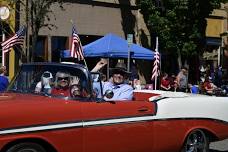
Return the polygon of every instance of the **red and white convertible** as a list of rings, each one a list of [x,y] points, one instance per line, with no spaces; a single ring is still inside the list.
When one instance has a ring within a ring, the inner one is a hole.
[[[103,152],[187,152],[205,152],[209,151],[209,142],[228,138],[228,97],[216,97],[181,93],[154,91],[134,91],[134,100],[130,101],[106,101],[101,98],[97,98],[94,92],[94,85],[98,83],[93,81],[96,75],[89,72],[84,66],[75,64],[41,63],[23,64],[21,70],[10,85],[6,93],[2,93],[0,97],[0,152]],[[80,85],[87,94],[81,97],[67,96],[68,97],[52,95],[44,92],[35,93],[35,88],[43,76],[46,80],[50,80],[50,85],[46,84],[47,88],[54,85],[57,71],[67,71],[72,77],[76,76],[80,78]],[[95,91],[102,90],[102,87]]]

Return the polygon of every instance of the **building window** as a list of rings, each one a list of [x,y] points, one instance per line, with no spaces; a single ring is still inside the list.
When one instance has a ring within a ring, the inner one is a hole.
[[[47,60],[46,51],[47,53],[47,37],[45,36],[38,36],[36,46],[35,45],[34,60],[36,62],[42,62]]]
[[[52,49],[52,61],[55,62],[59,62],[60,60],[60,52],[67,49],[68,47],[68,37],[57,36],[53,36],[51,39],[52,46],[51,51]]]

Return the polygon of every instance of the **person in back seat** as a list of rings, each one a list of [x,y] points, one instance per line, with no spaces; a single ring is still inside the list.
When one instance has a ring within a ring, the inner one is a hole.
[[[40,93],[42,92],[46,94],[46,95],[50,95],[51,93],[51,88],[53,87],[51,87],[53,83],[52,81],[53,79],[52,73],[48,71],[46,71],[42,74],[41,78],[41,82],[40,80],[36,85],[35,89],[35,93]]]

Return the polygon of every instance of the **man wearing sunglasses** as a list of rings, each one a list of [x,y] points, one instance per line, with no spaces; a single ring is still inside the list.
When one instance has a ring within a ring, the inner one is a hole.
[[[71,75],[69,73],[61,71],[60,71],[56,73],[55,86],[52,90],[51,94],[54,95],[56,95],[69,96],[70,94],[69,88]]]

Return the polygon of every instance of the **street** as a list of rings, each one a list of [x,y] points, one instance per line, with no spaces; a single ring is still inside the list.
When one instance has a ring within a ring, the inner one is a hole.
[[[226,139],[218,142],[214,142],[210,144],[210,152],[228,152],[228,139]]]

